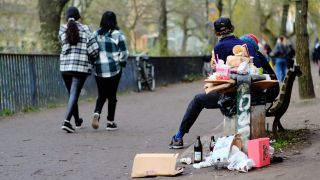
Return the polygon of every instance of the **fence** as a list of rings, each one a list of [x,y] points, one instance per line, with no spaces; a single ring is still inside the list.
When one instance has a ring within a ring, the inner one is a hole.
[[[16,112],[31,107],[46,107],[51,104],[62,102],[66,102],[67,94],[64,84],[59,71],[59,55],[34,55],[12,54],[0,54],[0,115],[3,111]],[[201,74],[203,62],[201,57],[150,57],[150,61],[155,67],[155,77],[157,86],[179,82],[186,74]],[[136,78],[135,57],[129,57],[127,65],[123,72],[119,87],[119,91],[131,91],[136,89]],[[90,97],[95,97],[97,92],[94,78],[92,74],[87,79],[81,93],[81,98]]]

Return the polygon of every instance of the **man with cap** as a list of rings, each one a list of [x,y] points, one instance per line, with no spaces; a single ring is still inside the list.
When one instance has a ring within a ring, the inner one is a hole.
[[[169,148],[174,149],[179,149],[183,148],[183,138],[184,134],[189,132],[190,129],[198,117],[203,108],[210,109],[214,109],[219,108],[218,102],[222,95],[216,92],[212,92],[208,94],[204,92],[196,95],[191,101],[188,106],[181,123],[179,129],[176,133],[171,139],[169,146]],[[214,59],[221,59],[224,61],[226,61],[228,55],[233,55],[232,50],[235,45],[242,45],[246,43],[239,39],[233,34],[234,28],[229,18],[221,17],[214,22],[214,30],[219,39],[219,41],[214,48],[214,57],[212,57],[212,62],[214,62]],[[252,46],[248,46],[249,54],[255,56],[254,50]],[[259,61],[255,58],[254,63],[256,67],[260,67],[260,63],[255,61]],[[213,69],[216,66],[213,64]]]

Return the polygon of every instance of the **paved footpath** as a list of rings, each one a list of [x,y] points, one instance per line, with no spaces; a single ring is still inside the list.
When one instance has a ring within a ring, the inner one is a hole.
[[[119,179],[123,180],[130,179],[132,165],[135,154],[140,153],[178,153],[184,150],[176,151],[168,149],[168,145],[172,136],[177,130],[184,112],[188,103],[196,93],[202,92],[203,81],[199,81],[194,83],[184,83],[157,88],[155,92],[130,93],[119,96],[116,115],[116,121],[119,127],[117,131],[108,131],[104,130],[106,118],[101,118],[100,127],[97,131],[91,128],[91,119],[94,107],[94,102],[90,102],[80,103],[80,114],[84,119],[85,128],[79,130],[73,134],[67,134],[60,129],[65,111],[65,107],[43,110],[39,112],[22,114],[11,117],[0,119],[0,180],[41,179],[103,179],[112,180]],[[197,135],[207,134],[222,121],[222,117],[219,110],[206,110],[200,115],[199,119],[191,131],[186,137],[185,141],[186,145],[193,143]],[[105,108],[102,117],[106,117]]]
[[[120,95],[116,115],[116,120],[119,126],[119,131],[109,132],[104,130],[105,123],[102,118],[99,130],[92,130],[91,125],[91,119],[94,102],[80,102],[80,113],[85,120],[85,127],[72,134],[66,134],[60,130],[65,108],[44,109],[39,112],[14,115],[14,116],[0,119],[0,180],[67,179],[92,179],[123,180],[130,179],[130,176],[134,155],[138,153],[174,153],[187,154],[190,148],[179,150],[169,150],[168,145],[170,139],[177,129],[188,103],[196,93],[202,92],[203,81],[199,81],[192,83],[184,83],[157,88],[155,92],[131,93]],[[295,155],[291,156],[282,163],[277,164],[245,173],[232,172],[227,170],[215,170],[211,168],[197,170],[187,165],[184,174],[176,177],[159,177],[155,179],[212,179],[216,178],[227,179],[318,179],[320,172],[320,144],[319,140],[320,118],[320,102],[319,98],[309,101],[299,101],[297,83],[295,83],[293,93],[292,102],[283,119],[284,128],[309,128],[313,131],[310,144]],[[204,110],[184,140],[186,145],[191,145],[198,134],[207,139],[210,134],[221,132],[222,115],[219,110]],[[313,76],[315,89],[318,98],[320,95],[320,79],[313,67]]]

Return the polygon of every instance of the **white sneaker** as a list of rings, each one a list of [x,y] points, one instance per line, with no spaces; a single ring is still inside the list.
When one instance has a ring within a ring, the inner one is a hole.
[[[99,127],[99,126],[98,122],[99,124],[100,114],[96,113],[95,112],[92,120],[92,126],[94,129],[98,129]]]

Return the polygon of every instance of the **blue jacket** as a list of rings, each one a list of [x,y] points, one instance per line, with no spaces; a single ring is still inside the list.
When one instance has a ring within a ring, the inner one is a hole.
[[[216,45],[214,48],[214,51],[216,59],[219,59],[217,58],[224,60],[226,63],[227,56],[232,55],[234,55],[233,54],[232,50],[235,45],[241,45],[246,44],[245,42],[239,39],[233,35],[232,35],[220,39],[220,40]],[[254,58],[254,65],[258,68],[262,67],[261,66],[261,64],[259,58],[258,58],[254,48],[248,44],[247,45],[250,56],[253,56]]]

